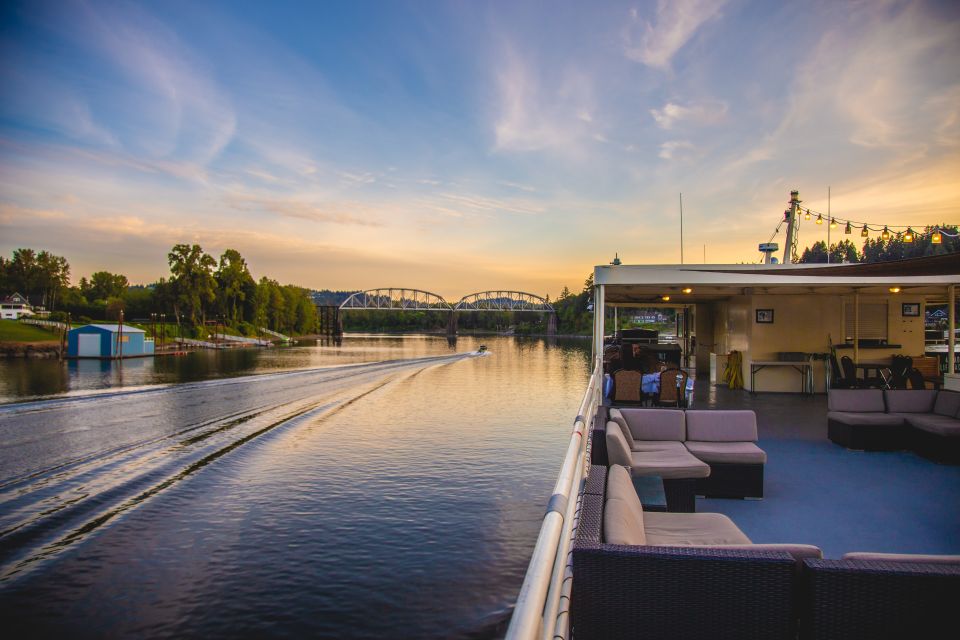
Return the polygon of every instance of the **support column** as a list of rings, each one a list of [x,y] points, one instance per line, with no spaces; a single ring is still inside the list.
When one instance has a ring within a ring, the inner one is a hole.
[[[557,332],[557,318],[556,313],[552,312],[548,314],[547,321],[547,336],[551,337],[556,336]]]
[[[854,296],[854,330],[853,335],[854,345],[854,363],[859,365],[859,320],[860,314],[859,291],[855,291]]]
[[[450,311],[448,316],[447,329],[447,336],[453,336],[457,335],[458,324],[456,311]]]
[[[594,368],[598,360],[602,359],[603,349],[603,343],[605,327],[605,285],[595,285],[594,290],[594,327],[592,360]]]
[[[948,362],[947,373],[952,375],[956,373],[955,356],[956,347],[955,330],[956,317],[955,316],[955,306],[956,302],[955,291],[956,285],[950,285],[948,288],[948,322],[949,326],[948,341]]]

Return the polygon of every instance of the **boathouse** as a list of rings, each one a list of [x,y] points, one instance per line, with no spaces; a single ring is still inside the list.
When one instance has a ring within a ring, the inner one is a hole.
[[[154,355],[154,341],[147,338],[144,330],[129,325],[103,324],[90,324],[68,331],[68,358],[91,358],[108,359],[149,356]]]

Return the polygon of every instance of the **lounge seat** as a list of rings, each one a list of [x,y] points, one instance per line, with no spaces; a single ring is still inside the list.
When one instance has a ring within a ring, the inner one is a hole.
[[[755,412],[748,410],[729,411],[687,410],[686,415],[687,439],[684,444],[688,451],[711,466],[710,477],[697,480],[696,489],[698,494],[712,497],[763,498],[764,467],[767,459],[766,453],[755,444],[758,436]]]
[[[609,465],[621,465],[630,469],[631,474],[637,476],[659,476],[663,479],[668,511],[681,512],[695,512],[695,479],[708,477],[711,472],[710,466],[691,454],[680,444],[681,449],[674,448],[651,451],[632,451],[621,426],[615,421],[608,421],[606,427],[605,440]]]
[[[884,399],[884,391],[879,389],[829,389],[828,394],[828,439],[840,445],[851,449],[874,450],[896,450],[904,448],[906,442],[903,417],[887,414]]]
[[[681,443],[686,439],[685,418],[683,411],[667,409],[650,409],[610,408],[608,419],[619,424],[632,449],[637,451],[650,450],[658,450],[650,447],[662,446],[666,443]]]

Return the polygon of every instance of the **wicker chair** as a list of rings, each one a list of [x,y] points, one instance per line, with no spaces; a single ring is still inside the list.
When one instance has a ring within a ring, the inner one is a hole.
[[[657,406],[671,406],[680,408],[685,406],[686,389],[688,377],[688,373],[680,369],[668,369],[660,373],[659,388],[659,392],[656,401]]]
[[[642,375],[639,371],[624,369],[614,372],[614,402],[632,402],[639,403],[642,399],[641,385],[642,379]]]

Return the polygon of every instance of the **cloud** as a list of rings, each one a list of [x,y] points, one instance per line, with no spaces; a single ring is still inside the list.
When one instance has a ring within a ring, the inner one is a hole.
[[[671,102],[666,103],[661,109],[651,109],[650,112],[659,127],[667,130],[672,129],[677,123],[686,122],[699,126],[715,124],[721,122],[727,114],[727,105],[720,101],[712,101],[696,104],[681,105]]]
[[[658,0],[655,24],[641,18],[635,9],[630,11],[630,20],[624,32],[624,54],[630,59],[655,68],[666,68],[673,57],[693,36],[704,23],[718,16],[726,0],[691,0],[683,2],[671,0]]]
[[[227,200],[228,204],[237,210],[256,211],[262,211],[285,217],[318,222],[342,225],[352,225],[370,227],[383,227],[382,223],[376,220],[359,217],[343,210],[348,208],[355,209],[360,207],[337,204],[327,204],[321,205],[303,200],[274,198],[245,195],[228,195]]]
[[[571,68],[562,70],[558,79],[548,75],[542,79],[536,74],[532,61],[522,59],[512,48],[508,48],[497,74],[496,82],[499,94],[499,112],[494,126],[495,148],[501,151],[529,152],[549,149],[573,156],[579,151],[583,140],[588,137],[593,120],[591,113],[593,105],[592,84],[587,76]]]
[[[659,157],[666,160],[673,160],[689,156],[694,149],[694,145],[690,142],[685,140],[676,140],[666,142],[660,145]]]

